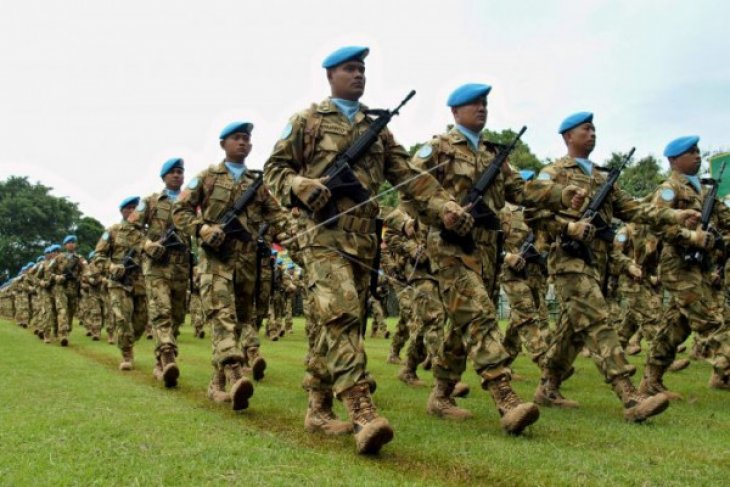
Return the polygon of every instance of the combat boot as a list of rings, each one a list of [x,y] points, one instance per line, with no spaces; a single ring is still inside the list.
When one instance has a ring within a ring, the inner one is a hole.
[[[625,349],[626,354],[632,356],[638,355],[641,351],[641,346],[638,344],[628,344],[628,345]]]
[[[339,420],[332,410],[333,404],[333,395],[331,390],[317,390],[311,389],[309,393],[308,408],[305,417],[304,424],[307,431],[312,433],[317,432],[321,432],[330,435],[338,435],[351,434],[353,431],[353,425],[349,422]]]
[[[392,350],[387,360],[387,363],[396,365],[400,365],[402,363],[400,358],[398,354],[393,351]]]
[[[383,334],[383,338],[385,339],[389,339],[391,336],[391,332],[386,329]]]
[[[161,378],[166,388],[171,388],[176,386],[180,373],[179,369],[176,363],[174,348],[168,346],[162,349],[160,354],[161,368],[162,373]]]
[[[482,379],[482,388],[489,391],[498,409],[501,419],[500,423],[503,430],[509,434],[516,435],[521,434],[524,429],[537,421],[540,415],[538,407],[533,403],[524,403],[513,390],[507,374],[502,374],[493,379],[487,379],[486,377]]]
[[[85,335],[87,337],[91,337],[92,335],[92,333],[90,329],[87,329]]]
[[[579,407],[579,403],[568,399],[561,395],[560,389],[561,381],[556,373],[546,370],[543,373],[533,399],[535,403],[541,406],[552,407],[556,407],[566,409],[574,409]]]
[[[682,353],[686,351],[687,349],[686,343],[681,343],[677,348],[677,353]]]
[[[50,344],[52,340],[50,334],[46,333],[41,333],[41,334],[43,338],[43,342],[46,344]]]
[[[437,379],[433,389],[428,399],[427,406],[427,413],[436,416],[447,419],[458,420],[463,420],[473,417],[472,413],[466,409],[460,408],[456,405],[453,394],[456,382]]]
[[[353,426],[357,452],[361,454],[376,454],[386,444],[392,440],[394,432],[387,419],[378,415],[370,395],[368,382],[361,382],[342,392],[342,400],[346,407]]]
[[[683,370],[689,367],[690,363],[689,359],[683,358],[682,359],[678,359],[673,361],[673,363],[669,366],[668,370],[671,372],[678,372]]]
[[[153,368],[153,376],[156,380],[161,381],[162,381],[163,377],[162,376],[162,365],[159,357],[157,357],[155,365]]]
[[[682,399],[681,395],[677,393],[669,391],[663,383],[663,378],[666,368],[658,365],[647,365],[645,368],[644,375],[640,384],[639,393],[649,396],[653,396],[658,394],[663,393],[669,401]]]
[[[253,395],[254,389],[252,383],[243,375],[242,366],[238,363],[226,364],[223,368],[227,382],[230,384],[230,393],[232,404],[232,409],[236,411],[248,408],[248,400]]]
[[[451,397],[456,398],[463,398],[467,397],[470,392],[470,386],[462,381],[457,381],[452,392]]]
[[[63,347],[67,347],[69,343],[69,339],[67,333],[65,332],[61,333],[60,344]]]
[[[709,381],[708,386],[713,389],[730,390],[730,376],[722,374],[713,369],[713,371]]]
[[[133,368],[133,348],[126,348],[122,350],[122,360],[119,366],[119,371],[131,371]]]
[[[108,338],[107,340],[108,344],[113,345],[115,344],[114,332],[108,332]]]
[[[204,329],[200,329],[197,334],[197,337],[200,339],[204,339],[206,334],[206,333]]]
[[[414,387],[423,387],[427,385],[426,383],[417,376],[416,371],[417,364],[412,364],[410,358],[406,364],[402,367],[397,376],[399,380],[407,385]]]
[[[640,423],[652,416],[657,415],[666,410],[669,405],[669,401],[664,393],[659,393],[653,396],[648,396],[637,391],[627,376],[621,376],[614,379],[612,383],[613,390],[622,402],[624,407],[624,417],[626,421]]]
[[[252,376],[255,381],[259,381],[263,379],[267,364],[264,358],[260,354],[258,347],[251,347],[246,350],[246,356],[248,365],[251,369]]]
[[[208,398],[217,403],[231,402],[231,396],[225,391],[226,377],[223,369],[216,369],[213,374],[210,381],[207,392]]]

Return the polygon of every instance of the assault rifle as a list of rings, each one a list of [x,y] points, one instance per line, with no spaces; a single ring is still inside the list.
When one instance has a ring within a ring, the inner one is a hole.
[[[713,235],[715,239],[715,248],[721,251],[724,256],[726,254],[724,241],[721,234],[710,224],[710,220],[715,207],[716,199],[719,188],[719,181],[721,181],[726,165],[726,160],[722,165],[718,174],[717,180],[713,179],[702,179],[703,184],[710,184],[711,188],[704,199],[701,216],[701,227],[703,231],[710,231]],[[703,249],[696,249],[692,248],[685,251],[683,258],[686,265],[697,265],[705,270],[709,270],[711,266],[711,258],[707,251]]]
[[[160,241],[160,243],[165,249],[163,256],[158,260],[163,264],[167,264],[169,260],[170,251],[175,250],[181,250],[186,248],[184,243],[177,233],[174,224],[170,224]]]
[[[534,232],[530,232],[522,244],[519,250],[519,254],[525,262],[526,264],[531,263],[538,264],[542,270],[547,270],[547,256],[545,252],[542,253],[538,251],[534,244],[536,238]],[[526,267],[521,271],[522,275],[526,277]]]
[[[68,282],[77,281],[78,279],[74,274],[80,263],[79,257],[74,255],[72,258],[72,263],[64,268],[63,273],[65,281]]]
[[[610,222],[606,223],[599,213],[605,202],[608,198],[612,190],[622,171],[628,163],[635,152],[635,148],[633,146],[619,166],[610,170],[609,174],[606,180],[598,190],[595,197],[591,201],[588,207],[582,215],[579,220],[588,222],[596,228],[595,237],[608,243],[612,244],[615,237],[615,233],[611,227]],[[573,239],[565,235],[562,236],[561,248],[569,254],[575,256],[580,257],[587,263],[591,265],[594,261],[593,253],[589,245],[584,242]]]
[[[492,162],[480,176],[478,180],[461,203],[462,206],[470,208],[470,213],[474,219],[476,227],[480,227],[489,230],[498,231],[501,227],[499,218],[483,201],[484,196],[496,179],[509,155],[527,129],[524,125],[511,143],[501,149],[499,153]],[[440,235],[442,239],[451,244],[459,245],[465,253],[471,254],[476,247],[472,233],[461,237],[454,231],[442,228]]]
[[[121,265],[124,267],[124,271],[117,281],[127,286],[131,285],[130,278],[131,274],[140,267],[138,263],[134,260],[137,254],[136,248],[130,248],[127,252],[122,259]]]
[[[259,189],[263,183],[263,174],[260,174],[256,180],[248,187],[234,203],[233,207],[224,213],[217,223],[220,225],[225,235],[224,242],[217,248],[213,248],[203,242],[203,246],[207,251],[218,255],[221,259],[226,260],[230,253],[233,241],[238,240],[242,242],[248,242],[252,240],[252,236],[243,226],[238,218],[249,204],[253,201]]]
[[[367,115],[377,115],[366,131],[344,152],[338,155],[320,176],[327,178],[324,184],[330,191],[331,197],[324,207],[315,214],[317,221],[324,222],[326,227],[331,228],[336,225],[338,217],[336,202],[341,198],[346,197],[352,200],[357,204],[365,203],[370,197],[370,193],[360,182],[351,168],[365,155],[394,116],[399,114],[400,109],[416,94],[413,89],[394,110],[380,109],[372,109],[367,111]],[[307,206],[294,195],[293,200],[293,205],[306,210]]]

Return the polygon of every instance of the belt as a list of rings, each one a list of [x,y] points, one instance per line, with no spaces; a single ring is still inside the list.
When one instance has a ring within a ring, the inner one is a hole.
[[[339,216],[337,225],[339,229],[350,232],[366,235],[370,235],[376,233],[376,223],[374,218],[360,218],[347,214]]]

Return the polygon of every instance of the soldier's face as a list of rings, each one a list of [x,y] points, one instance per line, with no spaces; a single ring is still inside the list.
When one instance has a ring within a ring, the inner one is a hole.
[[[121,209],[121,213],[124,221],[128,221],[127,220],[134,210],[135,206],[136,205],[127,205]]]
[[[673,168],[681,174],[694,175],[698,173],[701,165],[701,159],[700,152],[697,145],[688,151],[674,158],[671,162]]]
[[[243,162],[250,153],[252,148],[251,135],[243,132],[237,132],[230,135],[221,142],[221,146],[225,152],[227,160],[234,162]]]
[[[65,249],[69,252],[74,252],[76,249],[76,243],[72,242],[70,242],[64,245]]]
[[[452,112],[456,123],[465,127],[475,132],[481,132],[486,124],[488,112],[486,96],[475,100],[471,103],[452,108]]]
[[[362,61],[352,60],[339,65],[327,71],[327,75],[331,88],[331,93],[333,97],[356,101],[360,99],[364,93],[366,80],[365,73],[365,66]]]
[[[174,168],[166,174],[163,178],[165,184],[167,189],[174,191],[179,191],[184,182],[184,170],[181,168]]]
[[[595,147],[596,141],[596,133],[595,126],[590,122],[586,122],[572,129],[565,134],[565,140],[567,145],[587,155],[591,153]]]

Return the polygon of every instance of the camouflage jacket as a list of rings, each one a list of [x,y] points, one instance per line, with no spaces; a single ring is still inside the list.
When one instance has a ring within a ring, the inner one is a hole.
[[[386,229],[385,235],[388,251],[394,254],[393,259],[403,266],[402,274],[406,284],[423,279],[436,279],[429,270],[430,260],[426,246],[428,231],[428,227],[423,225],[416,225],[416,234],[412,239],[405,234],[405,226],[413,220],[406,212],[402,206],[390,211],[385,220]]]
[[[637,292],[641,284],[629,276],[626,271],[629,262],[633,262],[643,270],[642,283],[647,284],[652,276],[658,277],[659,256],[661,251],[661,243],[655,234],[651,232],[648,226],[634,223],[629,223],[621,228],[616,234],[613,250],[612,259],[619,262],[622,255],[628,258],[619,269],[619,289],[621,293]]]
[[[292,196],[292,180],[297,174],[311,179],[320,177],[329,165],[361,135],[367,130],[373,120],[366,112],[367,108],[363,104],[351,123],[328,98],[291,117],[264,168],[266,182],[280,202],[287,207],[295,206]],[[422,174],[410,164],[408,154],[402,146],[396,142],[390,131],[386,128],[364,157],[353,165],[353,170],[360,183],[373,195],[377,194],[383,182],[388,181],[395,185],[400,185],[400,191],[413,199],[418,207],[432,223],[440,219],[443,206],[450,198],[432,177]],[[307,225],[305,246],[322,246],[337,249],[362,258],[371,259],[375,256],[376,238],[374,221],[379,212],[377,201],[373,199],[340,217],[335,228],[320,227],[311,215],[306,215]],[[341,198],[336,204],[339,213],[353,208],[354,202],[347,198]]]
[[[504,252],[519,254],[523,244],[532,232],[535,236],[535,241],[533,245],[538,252],[547,252],[548,246],[542,233],[532,229],[530,223],[533,219],[544,218],[544,212],[528,209],[507,203],[500,213],[501,226],[504,237]],[[524,273],[515,271],[504,262],[502,266],[502,280],[525,280],[528,276],[542,274],[546,271],[539,263],[531,262],[526,264]]]
[[[78,291],[79,284],[85,267],[81,257],[74,253],[65,252],[58,255],[50,261],[47,271],[52,276],[62,276],[64,279],[62,285],[69,291]]]
[[[144,236],[139,226],[129,221],[123,221],[109,227],[102,235],[95,247],[95,261],[107,274],[112,264],[121,265],[125,256],[130,253],[134,262],[139,266],[141,262],[142,248]],[[144,283],[142,276],[141,267],[138,267],[129,274],[129,279],[136,294],[144,294]],[[109,278],[108,287],[126,287],[121,283]]]

